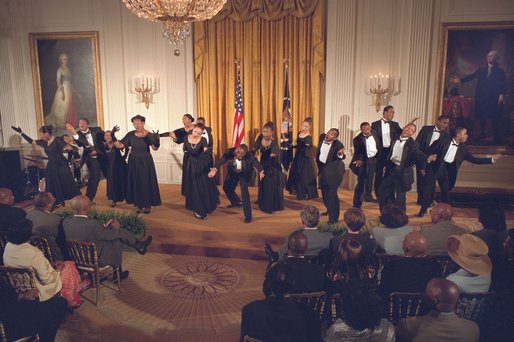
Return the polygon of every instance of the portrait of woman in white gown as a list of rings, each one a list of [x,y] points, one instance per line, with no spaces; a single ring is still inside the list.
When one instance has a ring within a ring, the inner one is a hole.
[[[50,124],[59,129],[64,129],[66,122],[76,126],[78,122],[76,102],[77,93],[73,87],[71,80],[72,78],[72,74],[68,65],[68,55],[62,52],[59,56],[59,63],[60,65],[56,73],[56,86],[57,86],[50,111],[45,118],[45,123]]]

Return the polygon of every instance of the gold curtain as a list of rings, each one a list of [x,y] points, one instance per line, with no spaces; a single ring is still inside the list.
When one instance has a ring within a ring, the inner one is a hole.
[[[303,119],[311,116],[313,120],[312,134],[315,141],[321,127],[321,90],[324,78],[324,10],[325,0],[229,0],[221,12],[211,20],[195,23],[194,30],[195,73],[198,98],[198,116],[204,116],[213,130],[214,148],[218,155],[231,146],[234,111],[236,60],[240,60],[244,111],[245,143],[252,147],[254,142],[262,127],[268,121],[274,121],[276,129],[279,133],[282,114],[285,74],[284,58],[289,60],[289,85],[291,100],[291,111],[295,138]]]

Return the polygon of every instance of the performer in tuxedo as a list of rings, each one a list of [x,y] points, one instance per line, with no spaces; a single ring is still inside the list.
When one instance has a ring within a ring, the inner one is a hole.
[[[71,124],[67,123],[66,128],[72,135],[78,146],[84,148],[83,154],[88,170],[88,180],[86,194],[93,202],[95,197],[100,179],[101,164],[100,159],[105,153],[103,141],[104,137],[104,131],[99,127],[89,127],[89,121],[86,117],[79,120],[79,128],[77,132]]]
[[[433,150],[439,157],[432,167],[435,175],[439,182],[441,193],[441,202],[449,202],[449,193],[453,188],[457,179],[458,171],[463,161],[465,160],[474,164],[493,164],[497,159],[501,159],[502,155],[495,155],[489,158],[480,158],[476,157],[469,152],[468,148],[465,144],[468,138],[468,133],[466,128],[458,127],[452,132],[452,139],[439,140]],[[435,182],[426,182],[433,187],[425,187],[420,211],[417,217],[421,217],[426,214],[430,201],[430,195],[434,192]]]
[[[208,177],[212,178],[223,164],[228,163],[228,174],[223,184],[223,189],[230,202],[229,208],[239,207],[243,206],[244,216],[244,222],[248,223],[252,221],[252,215],[250,199],[248,187],[252,173],[253,167],[256,167],[260,174],[263,175],[261,164],[256,161],[251,153],[248,153],[248,145],[242,144],[234,148],[227,149],[220,159],[211,170]],[[242,202],[234,190],[239,182],[241,192]]]
[[[374,186],[375,192],[378,197],[378,190],[384,177],[384,168],[387,163],[391,148],[391,143],[397,139],[400,135],[402,130],[398,123],[399,122],[392,121],[395,114],[395,108],[389,105],[384,107],[383,112],[383,118],[372,123],[371,126],[372,130],[375,131],[380,141],[376,165],[376,170]]]
[[[192,131],[194,127],[193,121],[195,121],[194,117],[190,114],[184,114],[182,118],[183,125],[184,127],[176,129],[173,131],[159,134],[160,137],[171,137],[176,144],[183,144],[184,140]],[[182,173],[181,191],[181,195],[185,196],[186,189],[185,188],[185,176],[187,172],[188,163],[189,159],[189,155],[185,152],[183,156]]]
[[[360,126],[361,133],[356,136],[353,140],[354,150],[354,154],[350,164],[350,168],[354,174],[358,176],[358,182],[355,188],[353,200],[353,207],[358,208],[362,206],[363,201],[369,202],[373,202],[372,193],[372,184],[375,173],[378,153],[381,141],[375,131],[372,131],[370,124],[367,122],[363,122]]]
[[[416,142],[418,142],[421,151],[426,154],[431,154],[429,150],[434,143],[440,139],[449,139],[448,127],[449,129],[449,117],[442,115],[438,117],[435,125],[427,125],[421,128],[416,138]],[[418,194],[417,203],[421,205],[425,183],[427,177],[421,174],[421,170],[416,169],[417,193]],[[432,202],[433,200],[433,193],[432,195]],[[428,170],[425,171],[428,173]],[[433,180],[435,181],[435,177]]]
[[[199,124],[200,124],[204,125],[204,129],[202,135],[202,137],[206,139],[208,146],[212,153],[213,143],[212,128],[207,126],[206,127],[205,118],[203,117],[198,117],[196,121],[198,125]]]
[[[427,162],[435,160],[436,156],[432,155],[428,157],[420,150],[418,144],[412,137],[416,130],[416,125],[412,123],[408,123],[404,128],[401,134],[398,138],[391,142],[391,146],[390,153],[387,160],[385,176],[378,190],[378,194],[379,204],[381,209],[390,202],[394,202],[405,211],[406,209],[406,192],[410,190],[414,180],[413,171],[414,164],[423,171]]]
[[[339,217],[340,205],[339,199],[337,191],[343,179],[345,169],[343,161],[345,158],[343,143],[338,140],[339,130],[335,128],[332,128],[326,133],[321,134],[319,139],[320,143],[316,151],[316,161],[320,178],[321,188],[323,201],[327,209],[329,220],[329,224],[333,224],[337,223]]]

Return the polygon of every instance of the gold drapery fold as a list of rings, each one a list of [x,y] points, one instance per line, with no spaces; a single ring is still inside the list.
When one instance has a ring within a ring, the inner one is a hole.
[[[288,60],[289,70],[289,84],[294,137],[296,136],[302,121],[307,117],[312,117],[313,121],[312,132],[315,142],[322,125],[320,118],[322,85],[325,71],[324,34],[324,0],[229,0],[222,11],[214,19],[194,24],[195,72],[197,91],[198,116],[204,116],[213,130],[215,152],[219,155],[232,144],[232,130],[234,111],[236,60],[240,60],[244,111],[245,143],[252,147],[261,127],[268,121],[274,121],[278,134],[282,116],[285,70],[284,60]]]

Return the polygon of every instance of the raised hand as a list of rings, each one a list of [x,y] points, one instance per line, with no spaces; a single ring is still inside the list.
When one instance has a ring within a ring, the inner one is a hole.
[[[118,125],[115,125],[111,130],[111,132],[115,133],[119,131],[120,129]]]
[[[259,180],[262,180],[265,176],[264,170],[261,170],[259,174]]]
[[[22,133],[22,129],[18,126],[19,127],[11,126],[11,128],[15,131],[20,134]]]
[[[73,134],[76,134],[75,129],[70,123],[66,123],[65,126],[66,130],[67,130]]]

